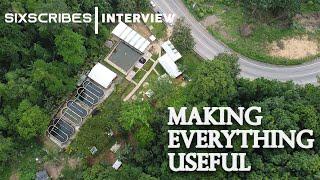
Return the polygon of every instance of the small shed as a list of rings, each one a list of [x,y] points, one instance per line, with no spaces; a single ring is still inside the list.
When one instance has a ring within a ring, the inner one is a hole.
[[[115,153],[120,149],[121,145],[122,144],[118,144],[117,142],[109,149],[114,153]]]
[[[122,163],[121,161],[117,160],[116,161],[112,166],[112,169],[113,167],[116,171],[117,170],[121,167]]]
[[[90,150],[91,154],[93,155],[98,151],[96,147],[94,145]]]
[[[182,74],[182,72],[180,71],[175,63],[178,59],[179,60],[182,56],[176,49],[170,41],[169,40],[165,42],[160,46],[165,50],[163,51],[167,52],[159,58],[159,62],[167,73],[173,78],[176,78]]]
[[[154,94],[154,90],[153,92],[150,88],[145,94],[148,98],[152,97]]]

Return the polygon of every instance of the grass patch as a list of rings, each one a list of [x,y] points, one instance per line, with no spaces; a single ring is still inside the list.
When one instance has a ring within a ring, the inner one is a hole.
[[[193,75],[195,71],[195,69],[203,59],[196,54],[194,53],[187,53],[189,54],[184,54],[181,60],[178,61],[179,65],[177,66],[181,67],[183,67],[179,69],[183,70],[183,74],[187,75],[188,76],[193,77]]]
[[[319,12],[320,10],[320,3],[316,3],[316,0],[312,1],[313,0],[308,1],[307,3],[303,3],[301,9],[302,12],[305,13]]]
[[[125,77],[123,73],[118,70],[111,65],[105,61],[103,61],[99,62],[115,73],[119,76],[121,77]]]
[[[157,64],[155,68],[157,72],[161,75],[165,74],[166,72],[160,64]]]
[[[150,70],[150,69],[154,63],[153,61],[149,60],[144,64],[143,69],[147,71]]]
[[[127,95],[134,89],[135,85],[130,82],[126,80],[125,79],[126,82],[121,85],[124,90],[123,89],[122,97],[125,97]]]
[[[138,98],[142,98],[144,97],[144,93],[148,91],[150,88],[151,87],[147,86],[146,87],[142,85],[141,85],[138,90],[137,90],[135,94]],[[148,82],[150,84],[154,81],[156,81],[158,77],[158,75],[153,71],[152,71],[147,78],[144,83]],[[144,92],[142,93],[139,92]]]
[[[149,82],[156,80],[157,80],[158,76],[153,70],[148,77],[146,81],[147,82],[151,83]]]
[[[157,53],[153,54],[152,54],[151,58],[154,60],[157,60],[159,56],[159,54]]]
[[[133,79],[136,83],[140,82],[140,81],[146,73],[143,69],[140,69],[140,71],[138,71],[136,75],[135,75]]]
[[[166,25],[163,23],[154,23],[148,22],[146,23],[147,25],[150,29],[152,33],[153,34],[154,34],[157,39],[161,39],[165,37],[166,35]]]
[[[270,56],[267,47],[269,43],[280,40],[284,38],[307,35],[313,39],[319,39],[319,33],[313,33],[305,31],[302,27],[296,26],[286,29],[282,29],[273,24],[265,24],[253,19],[248,19],[244,13],[244,10],[240,6],[228,5],[229,6],[219,3],[211,3],[211,8],[215,10],[211,11],[207,11],[211,13],[206,13],[206,15],[215,14],[221,19],[220,24],[217,26],[208,28],[208,31],[219,40],[225,44],[236,52],[253,59],[263,62],[272,64],[285,65],[293,65],[300,64],[313,59],[316,57],[320,56],[320,54],[316,56],[313,56],[301,59],[289,59],[280,57],[276,57]],[[254,28],[253,32],[251,36],[246,38],[240,35],[239,27],[245,23],[253,24]],[[197,14],[196,15],[199,20],[199,13],[195,12],[190,5],[189,1],[185,0],[185,2],[193,14]]]

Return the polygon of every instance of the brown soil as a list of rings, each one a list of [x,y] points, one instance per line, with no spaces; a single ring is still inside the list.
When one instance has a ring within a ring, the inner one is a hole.
[[[201,21],[201,24],[206,28],[211,28],[215,31],[219,32],[219,34],[221,34],[224,38],[229,40],[232,41],[233,41],[233,38],[229,35],[225,29],[225,27],[223,23],[220,18],[216,15],[210,15],[212,16],[207,16],[205,19]]]
[[[95,157],[91,157],[89,160],[89,165],[92,166],[93,164],[97,164],[101,162],[107,163],[111,165],[116,161],[116,155],[112,152],[109,150],[105,151],[105,152],[100,154],[99,156]]]
[[[48,174],[53,180],[58,179],[59,176],[62,170],[64,165],[62,164],[64,163],[60,163],[58,164],[47,162],[49,163],[45,163],[44,166],[44,167],[48,173]]]
[[[142,23],[135,23],[130,25],[132,28],[133,29],[143,36],[143,37],[147,38],[152,35],[151,34],[151,33],[146,25]]]
[[[163,38],[163,40],[165,40],[169,39],[172,35],[173,31],[173,27],[167,27],[166,33],[166,37]]]
[[[108,150],[105,154],[106,161],[110,164],[113,164],[116,160],[116,156],[113,152],[109,151]]]
[[[307,30],[311,32],[313,32],[318,29],[320,29],[320,12],[318,12],[314,13],[301,15],[296,15],[294,19]]]
[[[161,51],[161,45],[160,47],[159,43],[153,43],[150,49],[148,50],[153,54],[159,54]]]
[[[215,15],[210,15],[212,16],[207,16],[203,21],[202,19],[201,24],[206,27],[212,26],[216,26],[220,21],[220,18]]]
[[[17,172],[13,172],[9,179],[10,180],[19,180],[19,174]]]
[[[59,149],[46,135],[43,139],[42,137],[42,140],[41,140],[44,145],[44,148],[49,151],[59,151]]]
[[[75,169],[80,163],[80,159],[76,158],[72,158],[68,159],[68,166],[73,169]]]
[[[280,40],[279,42],[274,42],[269,45],[269,54],[276,57],[281,57],[291,59],[301,59],[309,56],[313,56],[318,54],[319,53],[319,44],[317,41],[309,40],[307,36],[303,36],[305,37],[298,37],[287,39]]]

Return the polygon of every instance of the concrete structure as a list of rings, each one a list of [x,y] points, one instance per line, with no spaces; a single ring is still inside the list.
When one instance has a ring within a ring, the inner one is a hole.
[[[107,59],[107,62],[124,74],[128,74],[128,72],[130,72],[137,62],[142,56],[142,53],[138,51],[137,51],[128,45],[123,42],[120,42],[116,48],[115,48],[111,54]]]
[[[112,71],[103,65],[98,62],[91,70],[86,78],[77,89],[74,97],[65,102],[59,109],[57,113],[54,117],[49,126],[47,132],[48,137],[61,148],[65,148],[69,145],[71,140],[74,138],[76,133],[83,124],[90,113],[101,103],[113,92],[115,86],[113,82],[117,75]]]

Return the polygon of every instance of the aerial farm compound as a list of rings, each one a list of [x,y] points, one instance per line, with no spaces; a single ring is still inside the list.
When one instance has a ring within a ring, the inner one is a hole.
[[[60,147],[63,148],[67,147],[87,118],[93,111],[100,104],[114,91],[115,85],[114,81],[118,75],[101,63],[97,63],[87,74],[75,91],[71,99],[67,100],[59,109],[50,124],[47,131],[48,137]],[[152,34],[148,39],[139,34],[138,32],[122,22],[118,22],[120,23],[113,29],[112,33],[116,42],[111,51],[104,61],[126,77],[126,79],[134,83],[136,86],[132,93],[128,95],[127,99],[131,97],[141,85],[141,84],[132,81],[132,78],[137,74],[133,69],[141,69],[145,65],[147,61],[152,61],[154,67],[159,63],[171,78],[177,78],[182,74],[175,62],[182,57],[169,40],[159,44],[165,53],[156,60],[151,60],[152,54],[148,51],[150,48],[152,43],[160,43],[155,41],[156,39]]]

